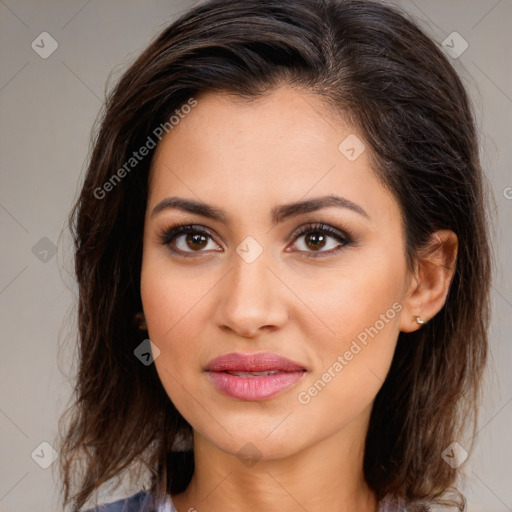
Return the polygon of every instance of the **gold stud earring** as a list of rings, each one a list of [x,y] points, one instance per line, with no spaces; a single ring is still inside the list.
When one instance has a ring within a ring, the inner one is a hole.
[[[133,318],[134,323],[136,327],[140,330],[145,331],[147,331],[147,325],[145,321],[144,313],[142,311],[137,313],[136,313]]]
[[[426,324],[425,323],[421,316],[414,315],[412,318],[414,322],[415,321],[420,325]]]

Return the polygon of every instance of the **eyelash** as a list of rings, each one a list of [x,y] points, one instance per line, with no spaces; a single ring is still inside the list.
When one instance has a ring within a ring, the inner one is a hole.
[[[354,237],[350,234],[348,230],[342,231],[322,223],[309,223],[301,228],[290,236],[287,241],[292,239],[295,240],[306,234],[313,233],[321,233],[337,240],[341,245],[333,249],[326,251],[292,251],[295,252],[303,252],[305,257],[312,258],[324,257],[324,255],[332,255],[337,253],[345,247],[354,245]],[[170,244],[174,239],[183,234],[195,234],[199,233],[214,238],[213,233],[208,229],[200,225],[188,224],[179,224],[179,223],[162,229],[157,235],[160,243],[168,248],[174,253],[184,257],[194,257],[204,251],[184,251],[172,248]]]

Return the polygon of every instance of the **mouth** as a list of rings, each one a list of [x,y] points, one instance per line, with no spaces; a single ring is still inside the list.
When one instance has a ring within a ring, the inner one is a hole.
[[[273,371],[268,370],[268,371],[251,372],[235,371],[228,371],[222,372],[227,374],[236,376],[241,377],[251,378],[252,377],[258,377],[266,375],[272,375],[277,374],[282,372],[278,370],[277,371]]]
[[[232,353],[217,358],[210,362],[205,369],[210,381],[216,389],[225,395],[244,401],[258,401],[270,398],[291,388],[299,381],[308,370],[302,365],[280,356],[267,353],[245,354]]]

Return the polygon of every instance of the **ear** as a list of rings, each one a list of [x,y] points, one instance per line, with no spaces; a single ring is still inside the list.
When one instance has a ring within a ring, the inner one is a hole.
[[[401,332],[412,332],[422,327],[415,319],[416,315],[420,317],[426,322],[435,316],[444,306],[451,282],[454,274],[458,248],[458,237],[452,230],[440,230],[433,233],[427,245],[421,248],[402,303],[403,308],[401,313],[400,328]]]

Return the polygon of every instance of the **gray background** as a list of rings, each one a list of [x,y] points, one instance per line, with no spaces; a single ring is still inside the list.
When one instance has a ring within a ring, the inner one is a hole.
[[[45,441],[54,445],[58,419],[71,391],[74,326],[73,306],[77,292],[72,276],[72,252],[68,233],[64,229],[66,217],[78,191],[88,155],[91,129],[103,101],[107,79],[111,85],[127,66],[161,29],[194,2],[170,0],[109,0],[53,0],[45,1],[0,0],[0,135],[0,223],[2,238],[2,258],[0,268],[1,353],[0,362],[0,512],[25,512],[37,510],[59,510],[56,463],[44,470],[34,460],[46,461],[50,450],[38,446]],[[510,27],[512,20],[512,0],[481,0],[421,1],[402,0],[396,3],[412,14],[433,38],[440,43],[456,30],[470,46],[453,62],[472,95],[481,135],[483,164],[496,200],[494,209],[497,270],[493,288],[492,357],[487,373],[480,425],[473,454],[464,466],[467,479],[464,489],[469,499],[469,512],[512,512],[511,465],[512,386],[510,333],[512,326],[512,270],[506,257],[512,253],[512,203],[511,142],[512,80]],[[58,49],[45,60],[30,45],[45,30],[58,42]],[[137,491],[126,485],[108,499]]]

